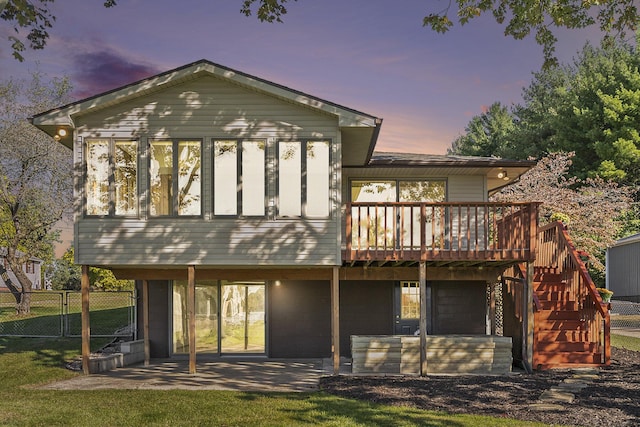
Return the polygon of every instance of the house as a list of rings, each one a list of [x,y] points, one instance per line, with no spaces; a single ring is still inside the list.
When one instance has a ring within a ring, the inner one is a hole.
[[[640,234],[636,234],[619,240],[613,245],[607,249],[607,259],[606,263],[607,269],[607,288],[614,292],[615,299],[640,303],[640,262]]]
[[[204,60],[33,116],[32,123],[73,150],[75,169],[75,262],[83,266],[83,288],[86,292],[85,311],[88,315],[88,265],[111,269],[118,278],[135,280],[142,295],[140,333],[146,344],[146,358],[186,357],[193,373],[198,359],[238,356],[277,358],[331,357],[336,373],[341,356],[354,359],[354,371],[415,373],[511,369],[512,358],[526,366],[545,367],[566,364],[600,365],[608,362],[601,326],[607,310],[598,304],[596,288],[580,275],[561,232],[552,227],[538,232],[537,203],[488,203],[488,195],[534,166],[532,162],[499,159],[374,152],[383,119]],[[84,326],[83,354],[88,358],[89,321]],[[494,348],[503,352],[500,369],[493,364]],[[537,258],[539,251],[556,256]]]
[[[41,269],[43,262],[43,260],[31,256],[22,266],[23,271],[32,283],[32,290],[43,290]],[[7,279],[3,276],[5,275],[0,275],[0,292],[7,291],[9,290],[6,284],[6,280],[9,280],[13,283],[18,283],[18,279],[9,267],[6,257],[7,252],[6,248],[0,248],[0,261],[7,275]],[[22,254],[18,252],[18,256],[22,256]]]

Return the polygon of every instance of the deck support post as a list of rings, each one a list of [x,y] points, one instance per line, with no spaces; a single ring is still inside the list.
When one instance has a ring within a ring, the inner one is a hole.
[[[82,307],[81,310],[81,336],[82,368],[85,375],[90,375],[90,316],[89,297],[90,291],[89,266],[85,265],[82,265],[81,270],[81,303]]]
[[[339,375],[340,371],[340,344],[339,321],[339,267],[333,267],[331,285],[331,326],[332,348],[333,375]]]
[[[196,325],[195,318],[195,266],[191,265],[188,268],[188,278],[187,301],[188,325],[189,353],[189,374],[196,374],[196,348],[195,325]]]
[[[420,315],[419,322],[420,344],[420,376],[427,376],[427,323],[428,301],[429,301],[427,289],[426,276],[426,262],[419,262],[419,278],[420,300]]]
[[[149,285],[148,280],[142,280],[142,292],[143,314],[143,327],[144,349],[144,366],[149,366],[150,360],[150,352],[149,329]]]
[[[523,301],[524,307],[524,317],[523,321],[526,326],[525,334],[523,338],[526,350],[526,358],[525,362],[533,369],[534,368],[533,363],[534,320],[533,299],[534,267],[533,262],[526,262],[526,280],[524,284],[524,296]]]

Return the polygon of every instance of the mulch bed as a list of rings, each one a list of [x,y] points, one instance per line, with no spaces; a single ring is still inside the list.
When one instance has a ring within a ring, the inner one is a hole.
[[[476,414],[561,425],[598,426],[640,426],[640,353],[612,347],[612,366],[600,369],[598,380],[592,380],[588,387],[576,393],[574,402],[552,410],[538,410],[531,407],[538,399],[542,393],[572,375],[571,370],[553,370],[536,372],[532,374],[517,374],[501,376],[432,376],[424,378],[412,377],[362,377],[342,376],[322,378],[320,386],[323,391],[335,395],[383,404],[412,407],[458,414]]]

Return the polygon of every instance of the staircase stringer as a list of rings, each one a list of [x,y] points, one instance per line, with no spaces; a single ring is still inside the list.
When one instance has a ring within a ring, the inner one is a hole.
[[[610,364],[610,321],[608,305],[603,303],[589,274],[566,230],[561,223],[555,222],[540,229],[538,237],[538,253],[534,263],[535,275],[532,291],[539,299],[539,303],[535,305],[534,345],[533,366],[540,369],[573,366],[604,366]]]

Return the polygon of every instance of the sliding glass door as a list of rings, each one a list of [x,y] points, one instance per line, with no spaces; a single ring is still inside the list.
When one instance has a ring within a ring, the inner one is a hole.
[[[221,335],[221,353],[265,353],[265,289],[264,284],[222,283]]]
[[[195,318],[196,352],[204,354],[239,354],[243,353],[260,354],[265,352],[265,321],[266,303],[264,282],[237,282],[197,281],[196,288]],[[187,286],[187,281],[174,281],[172,296],[172,350],[173,354],[187,354],[189,350],[188,345]]]

